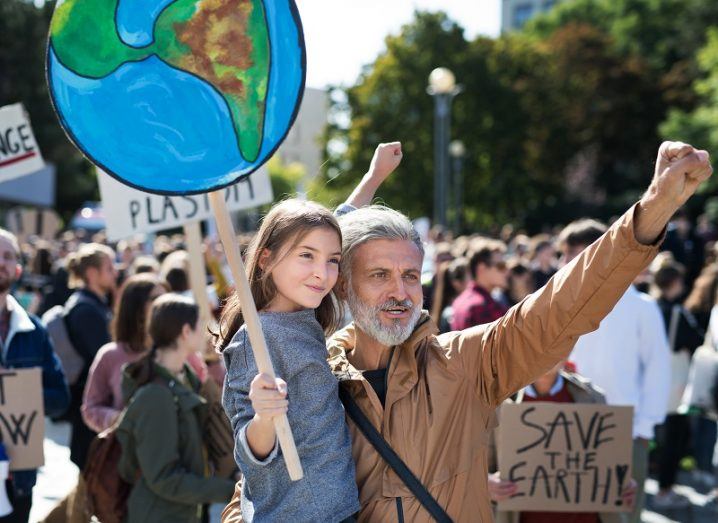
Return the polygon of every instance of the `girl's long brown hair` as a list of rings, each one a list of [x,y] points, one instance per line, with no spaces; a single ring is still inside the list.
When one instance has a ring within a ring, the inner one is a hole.
[[[115,341],[125,343],[133,352],[144,352],[147,348],[147,328],[146,307],[155,288],[159,287],[168,292],[168,286],[154,274],[143,273],[143,274],[134,275],[127,279],[120,291],[111,330]]]
[[[274,206],[264,218],[258,232],[248,247],[246,259],[246,267],[250,288],[257,310],[261,311],[275,298],[277,290],[270,276],[275,265],[310,232],[317,228],[327,228],[336,232],[341,245],[341,232],[337,220],[329,210],[314,202],[295,199],[288,199]],[[220,352],[225,349],[244,322],[241,305],[235,291],[228,299],[220,319],[218,332],[214,332],[216,347]],[[317,320],[328,335],[338,327],[341,316],[339,303],[332,290],[322,301],[315,311]],[[270,253],[263,270],[259,263],[262,253],[266,251]]]

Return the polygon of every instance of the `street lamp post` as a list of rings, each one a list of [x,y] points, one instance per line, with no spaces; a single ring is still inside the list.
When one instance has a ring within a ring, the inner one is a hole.
[[[449,175],[448,145],[450,138],[450,129],[451,103],[454,97],[461,92],[461,87],[456,85],[454,74],[447,68],[440,67],[433,70],[429,77],[429,84],[427,91],[434,99],[435,104],[434,141],[434,169],[435,173],[434,186],[434,206],[433,219],[434,223],[446,227],[447,180]]]
[[[453,161],[452,176],[454,207],[454,230],[455,234],[460,235],[463,227],[463,205],[464,201],[463,190],[464,183],[463,176],[463,162],[466,153],[464,143],[459,140],[452,140],[449,146],[449,152]]]

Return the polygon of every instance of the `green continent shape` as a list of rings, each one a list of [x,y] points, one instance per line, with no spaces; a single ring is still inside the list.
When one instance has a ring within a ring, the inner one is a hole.
[[[154,29],[154,44],[142,49],[133,48],[123,43],[116,32],[114,16],[118,0],[66,0],[57,6],[50,30],[52,46],[61,62],[76,73],[86,77],[103,78],[127,61],[140,61],[153,53],[174,67],[196,75],[215,87],[223,97],[230,110],[240,152],[245,160],[253,162],[258,158],[262,143],[266,97],[270,64],[270,44],[263,3],[259,0],[177,0],[164,9],[157,19]]]
[[[132,48],[121,41],[115,28],[115,10],[118,0],[110,2],[106,0],[65,0],[56,6],[50,28],[50,36],[53,49],[63,65],[80,75],[92,78],[101,78],[109,74],[125,62],[142,60],[148,56],[147,50]]]
[[[242,131],[238,133],[240,150],[246,160],[252,162],[258,157],[262,142],[265,106],[270,64],[270,44],[263,3],[259,0],[202,0],[177,0],[165,9],[159,17],[155,26],[156,47],[162,50],[161,57],[174,66],[199,76],[214,85],[225,98],[236,126]]]

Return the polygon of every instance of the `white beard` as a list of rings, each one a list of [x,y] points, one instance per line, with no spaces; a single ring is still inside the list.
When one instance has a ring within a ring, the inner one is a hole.
[[[384,309],[386,304],[374,307],[367,305],[362,301],[350,290],[348,293],[348,298],[347,302],[355,323],[363,331],[381,344],[389,347],[399,345],[408,339],[412,334],[421,314],[421,307],[417,306],[410,302],[411,315],[407,324],[403,327],[399,319],[393,320],[393,325],[387,326],[382,323],[379,317],[380,312]]]

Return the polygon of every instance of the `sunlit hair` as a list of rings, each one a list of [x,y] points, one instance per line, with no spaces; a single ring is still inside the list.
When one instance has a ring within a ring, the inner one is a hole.
[[[147,348],[147,320],[146,315],[147,305],[154,290],[159,287],[166,291],[168,290],[167,285],[154,274],[137,274],[127,279],[120,290],[112,325],[112,332],[114,341],[126,344],[129,349],[134,352],[144,352]]]
[[[87,283],[87,272],[89,268],[101,269],[104,259],[114,260],[115,254],[113,250],[108,246],[96,243],[83,244],[75,253],[67,255],[67,267],[69,274],[69,288],[75,288],[80,287]]]
[[[407,217],[399,212],[384,206],[372,205],[354,211],[340,217],[339,222],[343,236],[341,265],[343,274],[349,282],[351,278],[351,266],[356,249],[361,245],[371,240],[403,240],[412,242],[418,249],[423,260],[424,248],[420,237]]]
[[[246,258],[247,274],[251,291],[257,310],[263,310],[275,297],[278,291],[270,275],[277,264],[312,231],[319,228],[326,228],[335,231],[341,244],[342,235],[336,219],[330,211],[317,203],[295,199],[289,199],[275,205],[264,218],[257,234],[249,245]],[[218,332],[214,332],[217,350],[221,351],[225,349],[245,321],[239,300],[235,291],[229,298],[220,319]],[[335,331],[342,316],[332,290],[322,301],[315,311],[317,320],[327,334]],[[265,268],[260,267],[261,254],[265,251],[269,252],[269,257],[264,260]]]

